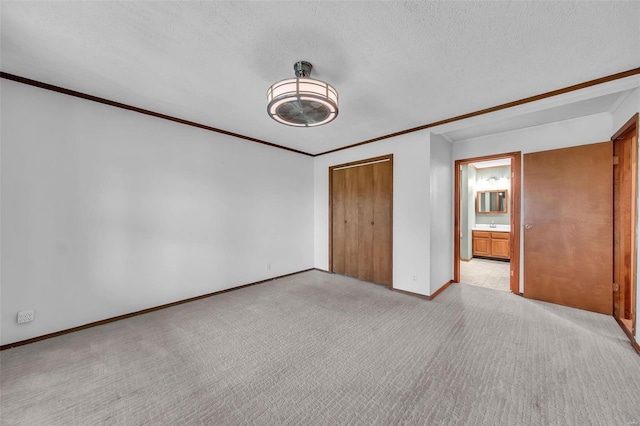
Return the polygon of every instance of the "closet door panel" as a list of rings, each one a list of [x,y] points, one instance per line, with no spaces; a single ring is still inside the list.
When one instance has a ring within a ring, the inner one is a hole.
[[[359,229],[358,186],[358,167],[345,169],[345,187],[346,191],[344,207],[345,205],[345,242],[344,246],[345,256],[345,274],[354,277],[358,277],[358,265],[359,257],[358,253]]]
[[[345,169],[333,171],[332,180],[333,191],[332,196],[332,254],[333,272],[341,274],[345,274],[345,226],[346,222],[345,209],[346,190]]]
[[[374,165],[368,165],[355,168],[358,176],[358,239],[358,278],[367,281],[374,281],[373,266],[373,239],[374,217],[373,182],[373,169]]]
[[[355,277],[363,280],[392,286],[392,243],[393,165],[392,156],[385,156],[359,162],[330,167],[331,179],[330,185],[331,189],[331,260],[330,267],[332,272]]]
[[[388,162],[373,164],[373,190],[374,210],[373,243],[373,268],[374,282],[386,285],[391,285],[392,281],[392,201],[393,183],[392,176],[393,171],[392,164],[389,160]]]

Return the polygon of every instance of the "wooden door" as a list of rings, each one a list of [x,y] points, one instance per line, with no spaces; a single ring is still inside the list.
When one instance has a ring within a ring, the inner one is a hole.
[[[616,135],[612,138],[613,144],[614,165],[613,172],[613,191],[614,195],[613,204],[613,284],[613,315],[629,332],[634,333],[636,251],[635,244],[636,209],[635,205],[637,194],[636,188],[637,176],[637,134],[636,121],[632,120]]]
[[[345,215],[347,194],[346,185],[346,177],[347,169],[333,171],[331,181],[332,193],[331,202],[332,208],[330,212],[331,216],[331,230],[332,234],[331,238],[332,262],[332,272],[346,275],[346,257],[345,248],[347,219]]]
[[[344,245],[344,251],[345,255],[344,262],[344,274],[357,277],[358,275],[358,243],[359,225],[358,221],[359,217],[358,206],[358,169],[354,168],[347,168],[345,171],[345,183],[346,191],[344,207],[345,209],[345,227],[344,240],[338,243]]]
[[[360,279],[391,286],[392,280],[392,156],[388,156],[330,168],[331,232],[331,243],[330,260],[332,272],[355,277]]]
[[[553,303],[606,314],[612,313],[612,159],[612,143],[602,143],[541,152],[524,155],[524,296]]]
[[[353,245],[357,255],[357,272],[351,275],[360,279],[367,281],[375,282],[373,275],[373,250],[374,204],[373,200],[374,196],[373,185],[373,168],[376,164],[353,167],[352,172],[357,172],[354,178],[357,183],[357,238],[346,243]]]
[[[392,233],[393,223],[392,219],[393,207],[393,164],[390,158],[389,162],[377,163],[373,165],[373,250],[372,258],[373,266],[373,277],[371,281],[390,286],[392,285]]]

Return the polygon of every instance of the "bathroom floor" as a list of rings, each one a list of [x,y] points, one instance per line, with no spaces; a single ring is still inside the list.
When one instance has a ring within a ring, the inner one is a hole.
[[[469,261],[460,261],[460,280],[462,283],[504,291],[510,291],[510,263],[505,261],[490,260],[486,259],[473,258]]]

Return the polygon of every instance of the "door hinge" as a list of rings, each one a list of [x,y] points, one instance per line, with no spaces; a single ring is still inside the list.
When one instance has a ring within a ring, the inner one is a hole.
[[[614,156],[613,159],[613,165],[618,165],[619,163],[619,158],[618,156]]]
[[[620,285],[617,283],[613,283],[613,290],[614,292],[618,292],[620,289]]]

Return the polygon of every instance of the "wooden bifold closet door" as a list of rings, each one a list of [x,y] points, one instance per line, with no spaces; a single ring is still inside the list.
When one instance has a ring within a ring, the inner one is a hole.
[[[392,206],[393,174],[392,155],[356,163],[330,167],[331,181],[330,189],[331,199],[331,272],[355,277],[363,280],[390,286],[392,282]]]

